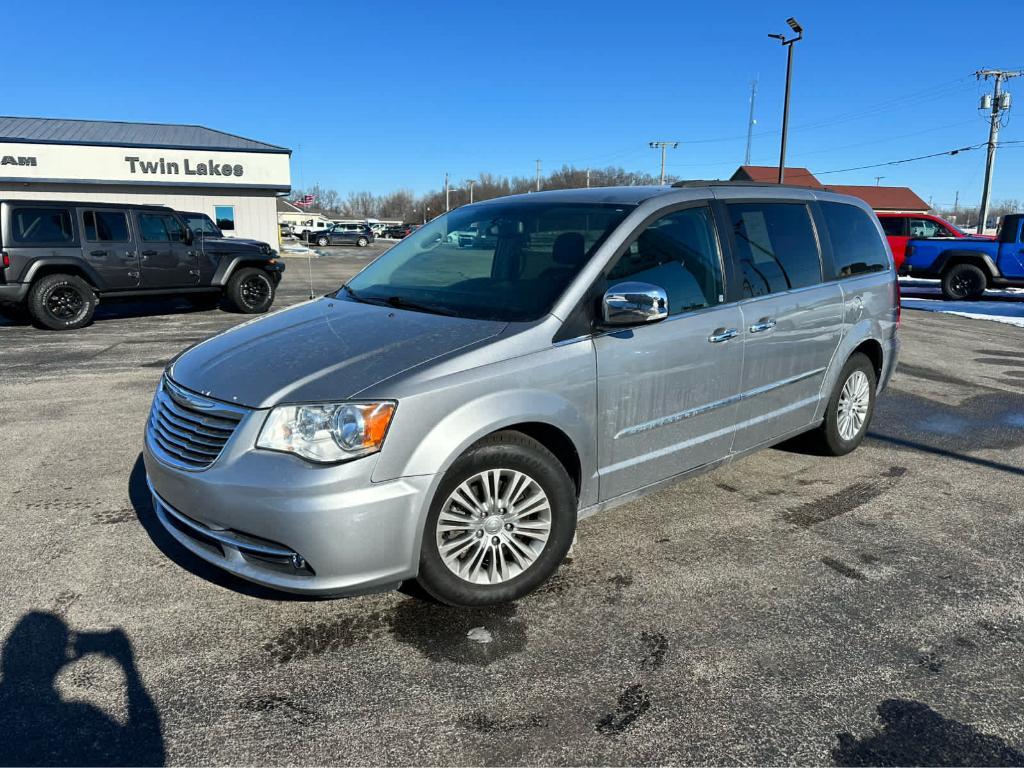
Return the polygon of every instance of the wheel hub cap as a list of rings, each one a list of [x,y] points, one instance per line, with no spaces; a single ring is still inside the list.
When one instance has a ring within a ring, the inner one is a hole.
[[[502,583],[519,575],[531,566],[545,549],[551,530],[552,513],[549,501],[541,486],[530,476],[512,469],[493,469],[475,474],[459,485],[446,500],[438,517],[435,539],[442,560],[448,569],[467,582],[484,585]]]
[[[853,372],[844,384],[839,400],[837,424],[840,437],[847,442],[854,439],[864,427],[870,402],[870,387],[868,378],[863,371],[858,370]]]

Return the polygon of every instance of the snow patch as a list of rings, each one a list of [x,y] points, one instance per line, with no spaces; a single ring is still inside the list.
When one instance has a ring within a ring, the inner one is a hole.
[[[477,643],[486,644],[492,642],[493,638],[492,634],[485,627],[476,627],[469,630],[467,634],[467,638]]]

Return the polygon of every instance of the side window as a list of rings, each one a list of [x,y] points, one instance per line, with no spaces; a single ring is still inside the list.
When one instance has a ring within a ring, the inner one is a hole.
[[[906,219],[902,217],[887,217],[879,217],[880,222],[884,232],[888,236],[906,236],[907,232],[905,227]]]
[[[911,237],[920,238],[951,237],[951,233],[939,223],[929,219],[918,219],[910,219],[910,227]]]
[[[707,207],[700,207],[676,211],[657,220],[644,229],[607,275],[608,286],[625,280],[644,282],[663,288],[667,292],[669,312],[672,315],[716,305],[724,301],[724,295],[718,244],[711,212]]]
[[[71,242],[74,238],[71,216],[69,210],[52,208],[15,208],[12,213],[12,234],[15,241],[27,243],[48,243]]]
[[[176,217],[166,214],[162,216],[169,239],[173,242],[184,242],[186,239],[186,232],[184,227]]]
[[[85,239],[91,241],[118,242],[126,242],[130,240],[126,213],[119,211],[86,211],[83,215],[85,234]]]
[[[821,263],[813,227],[807,206],[802,203],[766,203],[730,203],[728,207],[736,248],[736,257],[740,271],[742,298],[749,298],[814,285],[822,281]]]
[[[154,214],[142,213],[138,215],[139,227],[142,239],[149,242],[168,241],[171,239],[164,222],[165,217],[160,214]]]
[[[215,220],[219,228],[223,231],[234,230],[235,228],[234,206],[215,206]]]
[[[869,215],[861,209],[853,205],[831,202],[822,202],[820,206],[829,233],[837,274],[840,278],[875,272],[888,270],[888,260],[883,243]]]

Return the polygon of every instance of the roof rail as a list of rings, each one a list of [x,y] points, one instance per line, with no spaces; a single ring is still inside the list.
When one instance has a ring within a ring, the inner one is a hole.
[[[792,184],[779,184],[775,182],[763,182],[747,180],[725,180],[717,179],[715,180],[684,180],[675,182],[671,186],[674,188],[682,188],[712,186],[727,186],[778,187],[792,189],[814,189],[821,190],[827,188],[823,186],[811,186]]]

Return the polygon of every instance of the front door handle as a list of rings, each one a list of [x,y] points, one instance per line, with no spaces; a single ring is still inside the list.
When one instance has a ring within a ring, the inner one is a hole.
[[[710,343],[719,343],[727,341],[739,335],[739,331],[736,328],[728,329],[720,328],[707,338]]]
[[[144,250],[146,251],[142,251],[142,255],[147,256],[153,256],[157,255],[158,252],[155,250]]]
[[[749,331],[752,333],[758,333],[770,330],[776,326],[777,322],[773,319],[769,319],[765,318],[754,324],[749,327]]]

